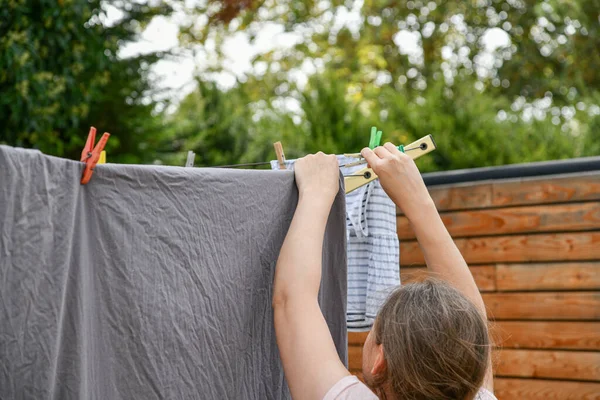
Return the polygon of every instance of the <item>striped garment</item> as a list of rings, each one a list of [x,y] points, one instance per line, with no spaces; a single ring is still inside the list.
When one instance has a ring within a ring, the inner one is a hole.
[[[378,312],[391,290],[400,285],[399,264],[399,245],[396,229],[396,206],[385,193],[378,180],[376,180],[346,195],[346,215],[347,237],[348,272],[347,322],[349,331],[369,331]],[[351,174],[365,167],[359,166],[341,168],[341,172],[345,175]],[[357,160],[355,159],[338,156],[341,165]],[[293,170],[293,160],[286,160],[287,169]],[[271,168],[279,170],[278,161],[271,161]]]

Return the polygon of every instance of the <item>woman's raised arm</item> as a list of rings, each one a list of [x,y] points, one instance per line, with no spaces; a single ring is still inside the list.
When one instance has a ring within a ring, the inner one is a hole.
[[[432,199],[427,190],[420,173],[413,160],[391,143],[387,143],[383,146],[373,150],[363,149],[362,154],[379,177],[382,187],[399,208],[400,207],[410,222],[423,253],[428,269],[434,273],[439,278],[448,282],[456,288],[474,304],[479,308],[483,318],[487,318],[484,302],[471,273],[464,259],[443,223]],[[490,364],[485,380],[484,386],[491,390],[492,386],[492,373]]]

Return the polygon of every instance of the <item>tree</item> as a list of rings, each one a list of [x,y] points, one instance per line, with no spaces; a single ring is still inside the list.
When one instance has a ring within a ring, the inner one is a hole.
[[[229,1],[212,0],[195,10],[208,16],[204,25],[195,24],[182,31],[182,39],[191,43],[214,41],[219,56],[221,46],[230,35],[244,31],[252,40],[265,24],[280,23],[287,31],[299,33],[303,39],[289,49],[277,49],[258,56],[253,62],[267,66],[264,73],[246,76],[245,88],[253,102],[263,98],[261,117],[292,132],[286,145],[296,154],[319,150],[339,152],[365,145],[370,124],[384,128],[384,133],[403,144],[432,132],[441,147],[426,163],[427,170],[461,168],[591,155],[597,127],[599,80],[593,72],[600,68],[600,55],[592,49],[600,46],[600,32],[596,23],[600,8],[597,0],[571,2],[569,7],[560,2],[548,0],[542,2],[481,0],[475,2],[406,0],[394,2],[380,0],[315,2],[311,1],[248,1],[233,10]],[[305,87],[298,86],[290,77],[309,61],[321,66]],[[485,41],[491,31],[510,40],[491,53]],[[298,103],[300,112],[289,112],[278,106],[291,98]],[[351,10],[360,17],[344,24],[339,18]],[[411,38],[417,46],[407,50],[406,41]]]
[[[145,149],[150,147],[158,132],[157,121],[152,114],[155,105],[148,70],[160,55],[150,54],[124,59],[117,57],[121,45],[136,38],[141,29],[156,15],[166,15],[172,10],[166,5],[151,6],[136,2],[116,2],[74,0],[68,1],[25,1],[3,0],[0,9],[0,120],[0,142],[23,147],[34,147],[50,154],[72,158],[78,158],[91,125],[95,125],[100,131],[107,130],[113,134],[107,145],[110,161],[141,162],[154,158]],[[121,13],[122,17],[111,25],[107,23],[106,11],[109,6]]]
[[[248,106],[248,98],[243,86],[239,86],[229,91],[222,91],[212,82],[198,81],[198,89],[183,99],[175,113],[167,119],[169,132],[166,136],[168,143],[164,143],[164,148],[174,152],[172,156],[166,158],[171,162],[182,165],[187,151],[191,150],[196,153],[195,166],[212,166],[230,164],[246,161],[251,133],[252,113]]]
[[[181,34],[185,40],[203,42],[212,37],[222,44],[224,38],[237,32],[247,32],[252,39],[265,23],[280,23],[288,31],[302,31],[304,40],[287,52],[269,53],[255,61],[279,62],[286,71],[295,68],[307,58],[324,60],[330,68],[345,69],[345,77],[355,82],[373,84],[378,78],[378,73],[389,74],[389,82],[395,84],[399,79],[407,81],[403,90],[417,89],[445,75],[448,81],[459,74],[478,74],[481,81],[510,97],[521,95],[529,99],[537,99],[550,92],[559,104],[572,104],[574,94],[587,97],[600,90],[600,79],[596,72],[600,67],[600,27],[600,0],[581,0],[566,2],[555,0],[482,0],[467,2],[456,0],[384,0],[315,2],[311,0],[299,1],[245,1],[233,10],[228,0],[213,0],[196,7],[196,11],[209,15],[207,24],[190,26]],[[495,59],[486,61],[485,37],[492,31],[505,35],[510,41],[496,50]],[[343,25],[340,21],[351,11],[359,14],[359,18]],[[419,47],[414,51],[409,51],[403,46],[411,37]]]
[[[253,40],[266,24],[276,23],[301,37],[292,47],[262,53],[252,61],[265,72],[252,71],[239,78],[235,86],[224,91],[210,81],[210,73],[198,79],[198,90],[183,100],[173,115],[157,113],[150,67],[162,54],[150,54],[124,59],[118,57],[120,45],[134,39],[155,15],[172,12],[167,5],[150,6],[137,2],[64,0],[39,4],[33,1],[0,0],[0,104],[0,142],[40,149],[51,154],[77,158],[90,125],[114,133],[108,145],[110,161],[129,162],[159,161],[183,165],[187,149],[197,152],[197,166],[262,161],[273,158],[272,141],[283,140],[289,158],[316,151],[340,152],[357,151],[368,142],[369,129],[374,124],[384,131],[384,138],[406,144],[427,134],[433,134],[440,149],[420,163],[425,170],[461,168],[589,155],[598,151],[600,84],[596,71],[600,69],[599,0],[579,0],[568,3],[552,0],[478,0],[474,1],[408,0],[255,1],[211,0],[204,2],[170,1],[172,6],[185,11],[189,25],[182,28],[180,40],[191,46],[214,45],[218,60],[212,60],[209,72],[224,72],[228,67],[222,51],[226,39],[241,32]],[[492,32],[508,37],[509,43],[490,52],[485,39]],[[305,85],[294,79],[306,64],[315,66]],[[119,9],[123,17],[111,23],[106,19],[107,5]]]

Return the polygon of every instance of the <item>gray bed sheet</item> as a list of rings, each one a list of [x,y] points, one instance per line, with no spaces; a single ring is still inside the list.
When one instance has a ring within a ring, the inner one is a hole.
[[[274,267],[296,206],[298,195],[292,171],[263,171],[99,164],[89,185],[79,185],[83,163],[43,155],[37,151],[0,146],[0,399],[288,399],[289,395],[276,345],[271,304]],[[324,241],[323,272],[319,301],[342,361],[347,361],[345,215],[343,190],[339,192],[331,212]]]

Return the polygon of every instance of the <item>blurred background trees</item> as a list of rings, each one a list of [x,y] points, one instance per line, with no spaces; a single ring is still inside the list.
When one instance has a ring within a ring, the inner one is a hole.
[[[123,18],[115,25],[107,25],[102,1],[63,0],[35,1],[0,0],[0,142],[23,147],[34,147],[50,154],[78,159],[90,126],[94,125],[113,134],[107,148],[114,158],[126,162],[152,161],[154,155],[143,152],[146,148],[152,150],[162,131],[159,115],[154,116],[151,95],[153,88],[148,68],[162,55],[152,53],[125,59],[116,57],[121,44],[136,37],[140,29],[157,15],[168,15],[172,10],[166,5],[151,6],[134,2],[115,3],[123,11]]]
[[[183,165],[187,150],[195,150],[198,166],[263,161],[273,158],[271,142],[282,140],[288,157],[297,157],[309,152],[354,152],[366,145],[372,124],[383,130],[385,140],[406,144],[432,133],[440,149],[419,162],[423,170],[442,170],[594,155],[600,153],[600,0],[563,0],[377,1],[247,0],[173,1],[157,5],[123,2],[92,2],[76,0],[56,2],[1,0],[0,20],[0,142],[38,148],[47,153],[77,158],[90,124],[113,133],[108,150],[112,162],[160,162]],[[118,56],[119,47],[135,38],[156,15],[168,15],[176,10],[187,17],[179,20],[179,48],[191,51],[210,49],[211,57],[197,74],[195,90],[170,107],[156,93],[160,86],[152,79],[151,66],[165,54],[150,53],[124,58]],[[289,45],[256,54],[247,70],[240,74],[225,56],[227,41],[242,35],[252,44],[264,30],[275,26],[291,38]],[[112,25],[105,23],[106,3],[118,8],[124,16]],[[236,78],[233,85],[226,87],[215,82],[215,77],[227,73]]]

